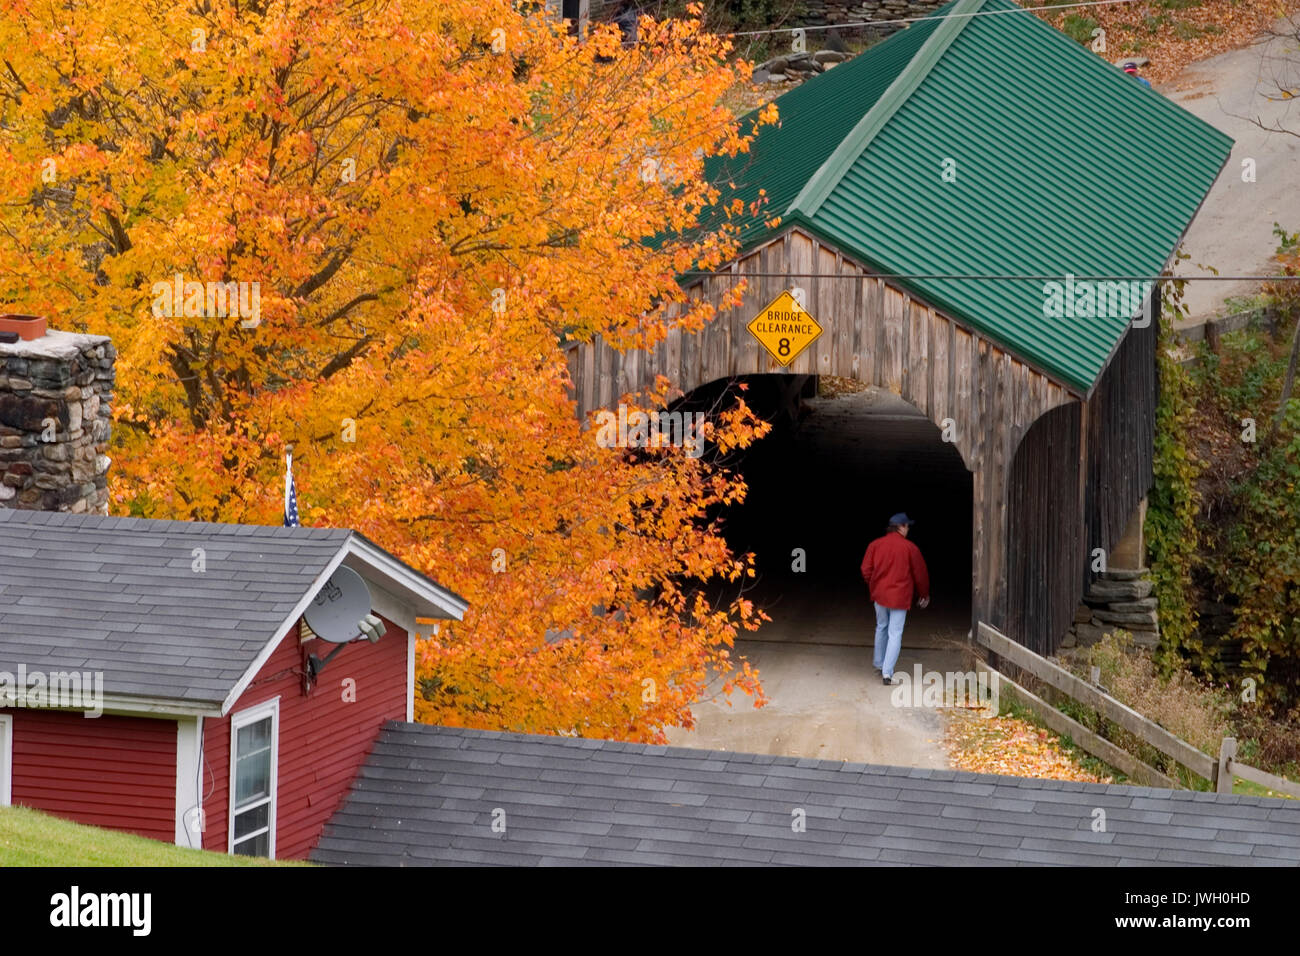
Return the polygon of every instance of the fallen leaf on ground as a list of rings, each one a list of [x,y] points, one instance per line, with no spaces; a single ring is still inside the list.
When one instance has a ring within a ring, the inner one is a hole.
[[[1063,747],[1058,735],[1020,719],[1011,717],[983,718],[978,710],[956,708],[945,710],[947,725],[943,744],[949,755],[953,768],[969,772],[1101,783],[1114,782],[1111,776],[1102,777],[1084,770]]]

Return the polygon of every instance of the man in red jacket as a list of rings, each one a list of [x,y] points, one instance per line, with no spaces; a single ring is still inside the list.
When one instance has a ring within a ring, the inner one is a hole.
[[[901,639],[907,612],[915,596],[919,597],[918,606],[925,609],[929,602],[929,582],[927,569],[919,548],[906,538],[912,521],[904,512],[891,517],[886,533],[868,546],[861,567],[862,576],[869,588],[877,616],[874,649],[874,666],[881,672],[884,684],[892,686],[894,669],[901,649]]]

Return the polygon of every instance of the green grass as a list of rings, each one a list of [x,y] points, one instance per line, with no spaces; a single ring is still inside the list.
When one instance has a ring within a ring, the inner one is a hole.
[[[16,866],[261,866],[306,865],[292,861],[275,861],[183,848],[138,836],[73,823],[24,807],[0,807],[0,868]]]
[[[1289,794],[1275,791],[1250,781],[1239,778],[1234,778],[1233,794],[1237,794],[1272,798],[1277,799],[1297,799]]]
[[[1099,26],[1098,21],[1092,18],[1073,13],[1065,16],[1060,30],[1080,44],[1090,44],[1092,35],[1092,31]]]
[[[1266,304],[1263,293],[1246,296],[1225,296],[1222,312],[1226,314],[1244,312],[1248,311],[1262,313]]]

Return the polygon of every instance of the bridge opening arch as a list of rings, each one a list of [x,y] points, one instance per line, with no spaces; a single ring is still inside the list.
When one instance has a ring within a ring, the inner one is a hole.
[[[964,640],[971,621],[973,478],[956,446],[928,416],[892,392],[854,380],[780,374],[755,374],[711,382],[687,394],[677,405],[684,410],[714,407],[735,389],[755,412],[773,425],[773,431],[727,464],[742,474],[748,486],[746,500],[718,514],[732,551],[753,554],[758,575],[748,595],[774,619],[748,638],[761,642],[858,648],[861,678],[872,676],[870,657],[875,625],[874,610],[859,570],[868,542],[884,533],[890,515],[904,511],[916,522],[909,536],[921,549],[931,576],[931,606],[909,611],[900,666],[910,667],[907,649],[940,647]]]

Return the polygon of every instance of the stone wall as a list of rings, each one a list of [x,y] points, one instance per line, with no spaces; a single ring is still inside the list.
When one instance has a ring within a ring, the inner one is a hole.
[[[840,24],[872,20],[902,19],[929,15],[940,7],[947,0],[804,0],[805,14],[798,19],[801,25]]]
[[[0,507],[52,511],[108,513],[107,473],[115,352],[109,338],[52,331],[37,339],[10,344],[0,343]]]
[[[896,20],[929,15],[943,5],[946,0],[801,0],[804,13],[787,22],[781,21],[781,27],[818,26],[860,22],[870,20]],[[591,0],[590,13],[593,20],[609,20],[618,8],[611,0]],[[808,50],[814,50],[824,46],[823,35],[808,37]],[[654,14],[656,6],[653,2],[637,4],[646,14]],[[877,31],[881,35],[892,32],[901,25],[895,23]]]
[[[1062,645],[1067,647],[1095,645],[1105,634],[1121,629],[1131,634],[1136,645],[1155,648],[1159,640],[1157,599],[1152,594],[1153,583],[1147,578],[1147,568],[1129,570],[1111,569],[1101,574],[1084,596],[1084,602],[1076,612],[1074,624]]]

